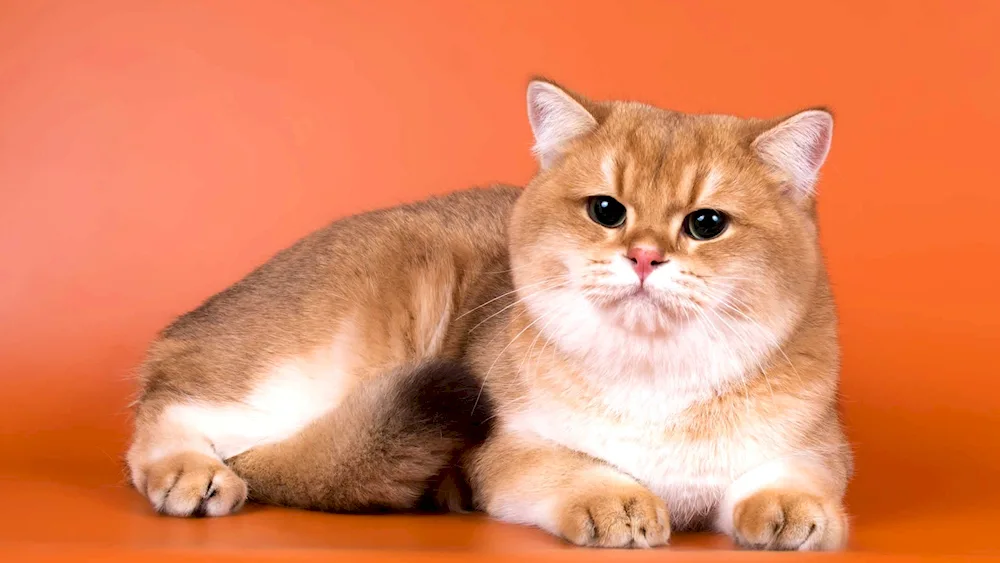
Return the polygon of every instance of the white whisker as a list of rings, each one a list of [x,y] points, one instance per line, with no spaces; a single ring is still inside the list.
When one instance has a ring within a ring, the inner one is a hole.
[[[759,369],[768,387],[771,398],[773,403],[774,397],[773,390],[770,383],[766,370],[760,361],[756,352],[750,344],[738,330],[713,309],[707,309],[708,312],[713,314],[724,324],[728,327],[744,346],[747,353],[750,354],[752,359]]]
[[[536,318],[517,334],[511,340],[501,351],[494,360],[483,379],[481,387],[473,406],[472,411],[474,413],[488,380],[490,374],[498,362],[504,355],[509,347],[525,332],[540,320],[540,318]]]
[[[517,373],[520,374],[526,361],[533,351],[538,338],[543,334],[546,329],[556,317],[555,313],[561,310],[561,306],[557,306],[543,314],[542,318],[546,317],[550,317],[548,321],[538,330],[536,335],[529,346],[524,358],[518,368]]]
[[[516,300],[512,303],[483,319],[468,331],[470,334],[480,326],[494,317],[500,314],[522,302],[541,293],[562,287],[568,285],[570,281],[564,281],[552,286],[543,287],[543,288],[524,296]]]
[[[707,316],[701,308],[695,307],[693,310],[701,317],[705,326],[715,331],[719,338],[718,343],[723,346],[727,341],[721,331]],[[744,375],[741,371],[740,376],[740,382],[743,388],[744,394],[746,399],[745,406],[747,410],[747,414],[750,414],[750,402],[749,389]]]
[[[721,305],[727,309],[740,315],[762,332],[762,333],[783,357],[798,379],[801,381],[802,379],[794,364],[785,352],[777,337],[761,323],[737,307],[727,301],[732,300],[738,304],[749,309],[749,305],[733,295],[711,295],[711,290],[704,292],[710,295]]]
[[[555,276],[551,278],[547,278],[535,283],[529,284],[512,290],[495,297],[485,302],[478,306],[468,310],[454,318],[454,320],[460,319],[467,315],[504,297],[516,293],[520,289],[524,289],[542,284],[557,279]]]

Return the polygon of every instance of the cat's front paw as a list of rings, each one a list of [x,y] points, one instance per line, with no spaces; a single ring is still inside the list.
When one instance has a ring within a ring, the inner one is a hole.
[[[173,516],[221,516],[237,511],[245,502],[247,495],[246,483],[230,469],[217,459],[198,453],[181,453],[153,462],[144,471],[142,481],[135,483],[158,512]]]
[[[617,548],[630,547],[648,548],[667,544],[670,534],[669,515],[665,503],[650,491],[638,484],[631,485],[610,484],[580,494],[562,506],[559,521],[559,528],[562,536],[576,545]]]
[[[839,502],[825,500],[816,496],[792,490],[775,489],[760,491],[735,505],[733,514],[734,540],[744,547],[762,550],[832,550],[842,548],[846,538],[846,517]]]

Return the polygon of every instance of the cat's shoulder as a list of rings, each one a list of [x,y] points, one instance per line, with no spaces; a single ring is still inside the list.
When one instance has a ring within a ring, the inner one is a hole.
[[[453,226],[480,223],[484,221],[506,223],[510,213],[524,189],[514,186],[497,184],[484,187],[475,187],[432,196],[392,206],[362,212],[336,220],[323,230],[328,233],[359,227],[370,228],[384,225],[397,232],[400,227],[414,223],[427,228],[443,220]]]
[[[485,187],[475,187],[432,197],[408,206],[411,210],[420,208],[455,213],[477,212],[481,213],[485,211],[492,212],[510,210],[522,193],[523,189],[515,186],[498,184]]]

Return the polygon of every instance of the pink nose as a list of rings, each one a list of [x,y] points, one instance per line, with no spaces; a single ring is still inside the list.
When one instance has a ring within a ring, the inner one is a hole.
[[[641,283],[650,275],[655,268],[665,262],[663,255],[657,250],[647,247],[634,247],[627,252],[626,256],[632,263],[634,269],[638,275]]]

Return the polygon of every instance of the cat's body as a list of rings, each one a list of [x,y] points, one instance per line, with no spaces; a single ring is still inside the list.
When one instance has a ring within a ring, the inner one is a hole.
[[[828,115],[809,111],[783,121],[766,122],[718,116],[685,116],[634,104],[595,104],[539,81],[528,92],[542,170],[525,191],[503,187],[463,192],[413,205],[352,217],[313,234],[165,330],[143,367],[135,439],[128,458],[134,484],[164,513],[224,515],[240,506],[249,487],[252,499],[307,508],[344,511],[415,508],[423,501],[454,509],[467,500],[466,477],[476,506],[501,519],[537,525],[581,545],[646,546],[665,544],[671,529],[715,527],[749,546],[778,549],[839,548],[847,536],[841,500],[852,466],[836,410],[838,359],[835,315],[817,242],[811,188],[829,142]],[[729,222],[710,240],[691,233],[685,222],[698,209],[723,209]],[[592,206],[599,195],[623,203],[621,224],[612,224]]]

